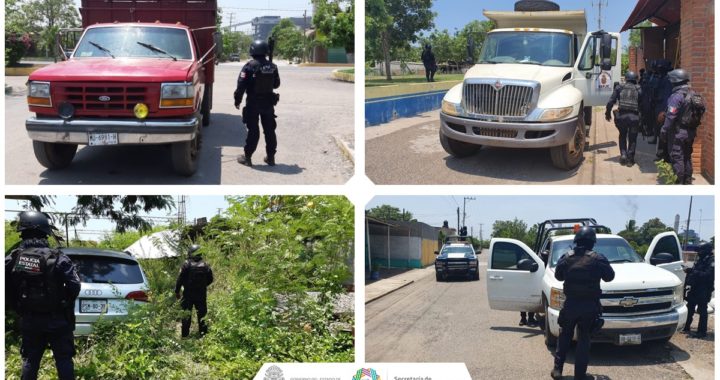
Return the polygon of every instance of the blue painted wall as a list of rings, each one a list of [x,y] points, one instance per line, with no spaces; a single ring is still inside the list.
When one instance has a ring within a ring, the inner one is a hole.
[[[366,127],[386,123],[398,118],[414,116],[420,113],[436,110],[441,108],[441,102],[447,90],[436,91],[380,98],[367,99],[365,103],[365,123]]]

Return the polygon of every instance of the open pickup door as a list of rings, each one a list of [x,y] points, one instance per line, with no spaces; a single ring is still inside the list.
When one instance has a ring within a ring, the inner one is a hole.
[[[685,278],[685,274],[682,267],[682,250],[678,236],[673,230],[656,235],[649,246],[645,256],[645,262],[667,270],[676,275],[684,284]]]
[[[487,291],[489,304],[492,309],[499,310],[536,312],[542,309],[542,281],[545,269],[543,261],[525,244],[519,240],[503,238],[493,238],[490,243],[490,255],[487,268]]]

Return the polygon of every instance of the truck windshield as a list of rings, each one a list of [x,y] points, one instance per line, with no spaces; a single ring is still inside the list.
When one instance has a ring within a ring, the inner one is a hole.
[[[572,63],[572,35],[556,32],[495,32],[487,34],[481,53],[480,63],[503,63],[534,64],[548,66],[570,67]]]
[[[441,256],[446,256],[451,253],[462,253],[469,257],[470,256],[472,256],[474,252],[473,249],[468,246],[457,246],[453,247],[451,246],[447,246],[442,249]]]
[[[189,60],[193,58],[189,39],[186,30],[175,28],[130,26],[126,27],[98,27],[87,30],[74,53],[74,58],[108,57],[112,56],[116,58],[155,58]],[[148,44],[156,49],[148,48]]]
[[[627,241],[621,238],[598,238],[598,239],[592,251],[602,254],[607,258],[610,263],[633,262],[644,262],[643,258],[631,247]],[[572,240],[557,241],[553,243],[552,250],[551,266],[555,267],[562,255],[573,249],[573,244]]]

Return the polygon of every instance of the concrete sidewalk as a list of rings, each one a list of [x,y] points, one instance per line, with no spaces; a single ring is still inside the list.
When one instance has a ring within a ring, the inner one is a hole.
[[[384,279],[379,280],[370,284],[365,286],[365,303],[367,304],[395,291],[411,284],[414,282],[433,274],[435,270],[432,265],[423,269],[415,269]]]

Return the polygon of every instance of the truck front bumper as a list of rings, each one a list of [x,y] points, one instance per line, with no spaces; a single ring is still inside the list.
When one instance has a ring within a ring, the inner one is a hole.
[[[157,119],[149,120],[127,119],[76,119],[66,120],[59,118],[40,118],[32,117],[26,120],[26,129],[29,137],[35,141],[72,144],[89,144],[89,133],[117,133],[118,145],[155,144],[161,144],[188,141],[194,140],[199,128],[199,118],[195,117],[183,119]]]
[[[573,139],[578,123],[577,117],[567,120],[551,123],[530,123],[508,122],[497,122],[451,116],[440,111],[441,132],[446,136],[451,139],[473,144],[509,148],[548,148],[567,144]]]
[[[620,334],[641,334],[643,343],[645,341],[663,339],[671,336],[684,327],[687,319],[687,308],[684,304],[679,307],[671,311],[659,314],[618,317],[602,316],[605,322],[603,327],[600,332],[592,337],[592,342],[602,342],[618,344]],[[548,319],[552,335],[559,336],[560,330],[558,322],[559,314],[559,310],[548,308]]]

